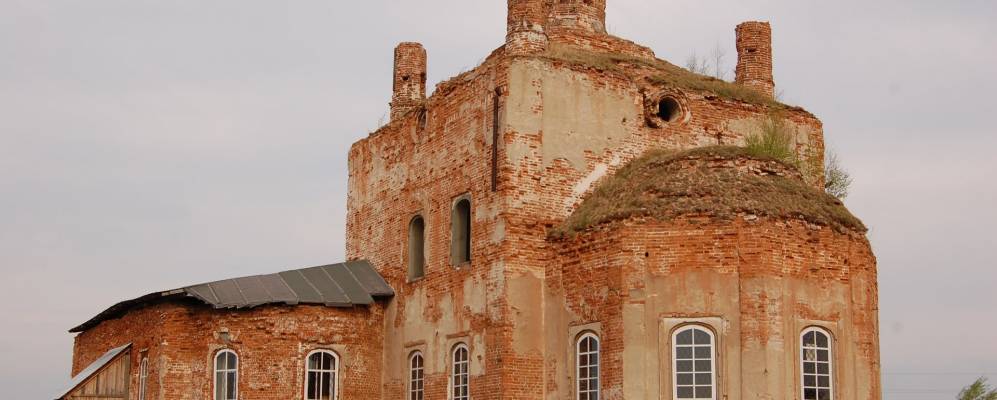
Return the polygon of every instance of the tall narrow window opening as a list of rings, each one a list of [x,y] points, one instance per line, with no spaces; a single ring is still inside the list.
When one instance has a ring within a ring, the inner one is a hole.
[[[424,360],[421,352],[416,351],[412,354],[409,361],[410,370],[409,379],[409,400],[424,400]]]
[[[214,400],[238,400],[238,357],[235,352],[228,350],[222,350],[217,353],[215,357],[214,364],[215,377],[214,382]]]
[[[145,400],[146,396],[147,389],[148,367],[148,359],[144,354],[140,362],[139,375],[139,379],[138,400]]]
[[[338,395],[338,389],[337,384],[339,360],[338,356],[333,352],[325,350],[318,350],[309,354],[306,361],[305,385],[305,400],[335,400]]]
[[[451,244],[452,260],[454,265],[458,265],[471,261],[471,202],[467,199],[461,199],[455,204],[452,214],[452,227]]]
[[[578,340],[576,348],[576,386],[577,400],[598,400],[600,395],[600,346],[599,339],[594,333],[585,333]]]
[[[501,92],[501,88],[496,88],[495,91],[493,101],[493,107],[492,142],[491,188],[493,192],[498,190],[498,165],[499,159],[498,150],[499,146],[498,143],[500,138],[499,131],[500,102]]]
[[[415,216],[409,224],[408,247],[408,277],[410,281],[422,278],[425,274],[425,222],[421,216]]]
[[[452,385],[452,396],[451,400],[470,400],[469,385],[469,352],[467,346],[463,344],[459,344],[454,348],[453,355],[453,362],[451,375]]]
[[[819,328],[809,328],[804,330],[801,336],[802,397],[805,400],[831,400],[833,395],[831,338],[827,332]]]
[[[689,326],[676,330],[673,336],[673,385],[675,398],[680,399],[713,400],[717,398],[716,392],[715,343],[714,336],[711,330],[701,326]]]

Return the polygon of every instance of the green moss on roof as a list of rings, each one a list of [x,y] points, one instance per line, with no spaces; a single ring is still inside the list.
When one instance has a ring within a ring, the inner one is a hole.
[[[651,68],[654,72],[648,76],[648,80],[655,83],[698,92],[709,92],[721,98],[739,101],[746,103],[765,106],[775,109],[801,109],[781,103],[771,97],[743,85],[738,84],[695,73],[660,59],[647,59],[623,54],[591,51],[565,45],[552,45],[544,56],[549,59],[596,69],[602,71],[609,71],[625,73],[625,68],[627,64]]]
[[[712,146],[683,151],[653,150],[634,160],[600,183],[593,192],[563,224],[552,232],[553,237],[569,237],[598,225],[634,218],[652,218],[665,222],[681,216],[706,216],[729,222],[740,214],[766,217],[803,220],[842,231],[866,232],[865,226],[845,208],[841,201],[803,182],[795,167],[770,157],[754,154],[742,147],[726,146]],[[737,168],[733,164],[713,162],[726,160],[743,161],[755,160],[755,168]]]

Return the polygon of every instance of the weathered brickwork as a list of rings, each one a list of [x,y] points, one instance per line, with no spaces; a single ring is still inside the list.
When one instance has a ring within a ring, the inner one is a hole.
[[[119,319],[108,320],[76,337],[74,352],[74,375],[108,349],[133,342],[131,388],[138,388],[139,363],[143,355],[149,359],[148,399],[212,399],[213,356],[220,350],[231,349],[239,356],[239,398],[249,400],[301,399],[304,392],[305,359],[312,350],[331,350],[340,357],[340,399],[381,399],[383,309],[378,305],[360,309],[343,309],[318,306],[269,306],[246,310],[215,310],[210,307],[190,302],[173,302],[134,310]],[[137,399],[137,391],[133,390],[132,396]]]
[[[746,85],[770,96],[775,94],[775,85],[773,76],[772,53],[772,32],[770,24],[766,22],[745,22],[736,27],[736,47],[738,54],[738,61],[735,72],[737,83]]]
[[[708,217],[691,217],[676,221],[631,220],[612,226],[598,228],[558,244],[558,267],[548,269],[545,296],[563,307],[548,320],[548,340],[568,340],[551,332],[596,322],[601,323],[606,362],[604,392],[608,398],[667,398],[671,395],[670,330],[661,322],[669,318],[698,319],[716,331],[720,342],[718,378],[720,392],[731,398],[799,398],[798,336],[806,327],[821,326],[834,335],[834,362],[847,366],[834,378],[840,399],[879,399],[878,311],[875,260],[865,236],[794,221],[783,221],[744,216],[731,223],[719,223]],[[548,385],[549,398],[570,398],[557,388],[570,387],[567,354],[555,352],[547,364],[555,367],[546,373],[553,384]]]
[[[403,43],[396,47],[390,122],[350,147],[346,250],[348,260],[367,259],[395,291],[395,297],[367,308],[342,309],[314,306],[270,306],[244,311],[223,311],[186,303],[160,304],[132,310],[119,319],[108,320],[76,337],[74,373],[111,347],[132,341],[153,360],[157,399],[210,399],[211,355],[220,348],[233,348],[242,359],[240,394],[245,399],[302,399],[303,359],[311,349],[330,348],[343,358],[340,399],[406,399],[410,356],[418,350],[425,359],[425,399],[451,399],[453,348],[466,344],[470,354],[470,394],[473,399],[574,399],[574,344],[579,335],[592,331],[601,338],[601,399],[671,399],[670,333],[688,320],[710,326],[718,337],[718,398],[800,398],[798,332],[809,326],[822,326],[834,335],[834,360],[844,371],[834,376],[837,399],[880,399],[875,259],[863,234],[791,220],[745,215],[725,223],[700,214],[666,222],[648,218],[596,226],[576,236],[556,239],[551,235],[606,178],[651,149],[681,150],[713,145],[739,145],[775,120],[788,132],[799,157],[822,166],[824,143],[822,122],[803,109],[779,104],[772,97],[771,29],[766,22],[738,26],[738,85],[700,79],[692,83],[661,78],[670,66],[647,48],[605,33],[605,0],[508,0],[507,41],[476,68],[442,83],[426,98],[426,52],[418,43]],[[465,199],[471,203],[470,262],[455,261],[452,254],[454,206]],[[418,216],[424,223],[424,276],[409,275],[410,224]],[[823,186],[820,167],[792,175],[815,187]]]

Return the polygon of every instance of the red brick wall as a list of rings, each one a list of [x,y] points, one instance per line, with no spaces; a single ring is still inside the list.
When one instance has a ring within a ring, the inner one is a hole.
[[[499,50],[475,70],[438,85],[435,94],[427,101],[424,111],[414,112],[396,120],[352,146],[349,157],[350,173],[347,225],[347,258],[369,260],[396,291],[396,295],[386,313],[385,398],[402,398],[407,382],[407,357],[414,349],[422,349],[426,358],[426,394],[431,397],[442,397],[447,391],[451,346],[459,337],[471,347],[472,396],[477,399],[498,398],[501,388],[497,372],[505,366],[502,350],[509,332],[502,322],[506,312],[499,258],[502,240],[494,234],[503,229],[498,218],[501,202],[500,192],[493,192],[493,133],[495,92],[504,85],[505,65]],[[460,198],[470,198],[472,206],[471,263],[453,266],[450,256],[450,229],[452,206]],[[408,283],[407,239],[409,223],[416,214],[425,220],[426,261],[425,277]]]
[[[108,349],[129,342],[133,342],[132,397],[137,396],[139,361],[139,351],[148,349],[149,361],[148,399],[212,399],[212,364],[214,355],[221,349],[231,349],[239,355],[239,399],[252,400],[301,399],[303,394],[304,364],[308,352],[319,349],[334,350],[340,357],[340,399],[380,399],[383,334],[383,311],[380,305],[363,308],[342,309],[318,306],[268,306],[247,310],[215,310],[203,305],[184,303],[168,303],[132,311],[120,319],[109,320],[79,335],[76,340],[74,360],[74,373]]]
[[[826,327],[835,338],[836,392],[841,398],[880,399],[876,267],[875,259],[865,236],[797,222],[761,219],[718,222],[705,218],[686,218],[669,223],[653,221],[632,221],[613,227],[602,227],[557,244],[558,266],[547,270],[547,298],[563,300],[564,315],[548,315],[548,329],[567,331],[567,327],[601,321],[604,356],[603,388],[608,398],[624,398],[608,394],[623,394],[625,380],[647,378],[622,376],[623,363],[636,363],[645,369],[663,371],[657,394],[652,391],[652,381],[629,382],[631,392],[647,386],[650,395],[670,396],[670,363],[666,350],[639,339],[627,342],[626,330],[645,329],[644,336],[666,336],[670,333],[658,331],[660,318],[718,317],[726,321],[721,330],[721,393],[731,398],[795,398],[799,382],[797,343],[801,329],[815,325]],[[562,387],[570,387],[567,358],[553,350],[547,364],[559,367],[547,374]],[[648,363],[638,356],[625,359],[624,346],[638,346],[643,354],[662,354],[661,359]],[[643,315],[643,323],[623,323],[625,307],[636,307]],[[568,398],[562,389],[558,398]]]

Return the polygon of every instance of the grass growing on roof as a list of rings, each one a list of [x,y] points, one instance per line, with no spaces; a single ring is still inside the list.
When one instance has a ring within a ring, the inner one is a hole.
[[[746,86],[695,73],[665,61],[656,59],[647,59],[623,54],[591,51],[565,45],[555,45],[551,46],[545,54],[545,58],[597,69],[602,71],[623,72],[622,64],[632,64],[651,68],[657,71],[648,77],[652,82],[695,91],[712,93],[722,98],[779,109],[791,107],[777,101],[771,97]]]
[[[761,216],[803,220],[842,231],[866,232],[865,226],[845,208],[839,200],[793,177],[742,172],[734,168],[709,168],[704,164],[691,168],[681,165],[678,161],[694,159],[727,159],[744,158],[778,162],[789,169],[793,167],[769,155],[751,153],[747,148],[730,146],[713,146],[678,152],[663,150],[653,150],[636,159],[602,182],[566,221],[552,232],[552,237],[569,237],[598,225],[638,217],[646,217],[667,221],[685,215],[708,216],[721,220],[732,220],[739,214],[752,214]]]

